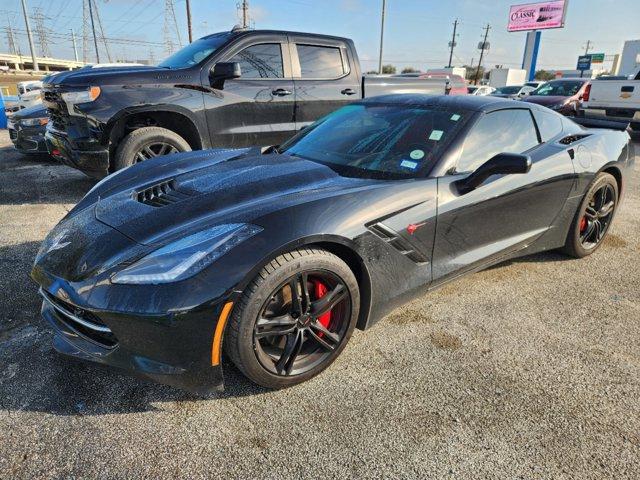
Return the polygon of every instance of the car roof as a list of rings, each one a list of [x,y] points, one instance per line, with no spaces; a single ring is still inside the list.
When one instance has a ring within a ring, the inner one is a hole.
[[[369,98],[357,103],[364,104],[376,104],[412,105],[456,109],[461,109],[484,112],[514,107],[531,109],[533,104],[526,104],[509,99],[497,97],[466,95],[437,95],[415,94],[391,94]]]
[[[353,41],[348,38],[329,35],[305,32],[299,32],[283,30],[257,29],[233,29],[235,30],[218,32],[201,37],[200,39],[207,39],[222,35],[228,35],[235,38],[248,35],[262,34],[273,35],[291,35],[310,36],[318,38],[323,38],[329,40],[337,40],[351,43]]]

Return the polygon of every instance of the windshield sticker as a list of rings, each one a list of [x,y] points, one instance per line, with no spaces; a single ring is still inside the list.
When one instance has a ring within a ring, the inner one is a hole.
[[[441,138],[443,134],[443,131],[439,130],[432,130],[432,131],[429,137],[429,140],[439,141]]]
[[[458,114],[453,114],[450,118],[450,120],[455,121],[457,121],[462,117]]]
[[[408,160],[402,160],[401,164],[400,165],[401,167],[406,168],[413,170],[414,170],[417,168],[418,164],[418,162],[416,162]]]
[[[423,150],[422,150],[417,149],[410,152],[410,157],[415,160],[419,160],[423,158],[424,156],[425,155]]]

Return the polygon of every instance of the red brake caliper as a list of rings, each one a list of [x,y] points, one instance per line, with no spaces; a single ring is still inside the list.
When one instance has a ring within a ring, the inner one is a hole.
[[[328,290],[326,286],[321,282],[317,280],[313,280],[315,297],[318,299],[322,297],[326,294]],[[328,328],[331,320],[331,311],[330,311],[318,317],[318,320],[324,327]]]
[[[586,216],[583,216],[580,221],[579,229],[580,233],[584,232],[587,227],[587,220]]]

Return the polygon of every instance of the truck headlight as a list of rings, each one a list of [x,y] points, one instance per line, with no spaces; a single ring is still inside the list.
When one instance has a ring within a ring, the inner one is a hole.
[[[49,121],[49,117],[41,117],[37,118],[33,118],[25,119],[21,121],[21,124],[25,126],[42,126],[46,125]]]
[[[71,105],[90,102],[95,101],[99,96],[101,92],[101,88],[97,86],[93,86],[86,89],[86,90],[70,92],[65,92],[61,94],[62,99],[68,104]]]
[[[111,282],[121,284],[160,284],[174,282],[188,278],[199,272],[237,245],[263,230],[260,226],[248,224],[226,224],[217,226],[207,230],[196,233],[162,247],[150,253],[133,264],[112,276]]]

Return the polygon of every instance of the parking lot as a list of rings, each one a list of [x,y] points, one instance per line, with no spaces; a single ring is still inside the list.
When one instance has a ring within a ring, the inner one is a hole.
[[[230,365],[226,365],[226,392],[207,398],[198,398],[175,389],[132,378],[116,370],[64,358],[52,351],[50,333],[39,317],[40,303],[35,285],[27,275],[44,235],[95,183],[80,173],[44,158],[23,157],[12,150],[5,130],[0,131],[0,430],[0,478],[202,478],[363,477],[444,478],[640,478],[640,160],[638,155],[623,202],[606,242],[596,254],[579,261],[552,252],[500,265],[457,281],[392,313],[367,332],[356,332],[346,350],[328,370],[311,381],[285,391],[269,391],[250,384]]]

